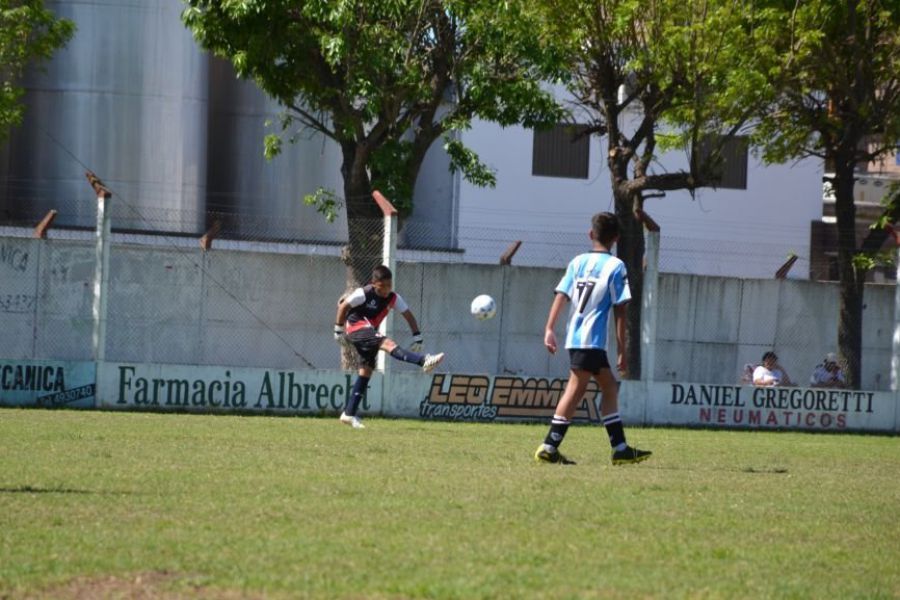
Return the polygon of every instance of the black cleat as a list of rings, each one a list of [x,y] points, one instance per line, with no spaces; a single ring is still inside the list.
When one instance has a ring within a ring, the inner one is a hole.
[[[616,465],[638,463],[648,459],[652,453],[651,451],[645,451],[627,446],[624,450],[618,451],[613,451],[612,456],[612,464]]]
[[[573,465],[577,463],[567,458],[558,451],[549,451],[544,448],[542,443],[536,451],[534,455],[535,461],[541,463],[541,462],[548,463],[568,465]]]

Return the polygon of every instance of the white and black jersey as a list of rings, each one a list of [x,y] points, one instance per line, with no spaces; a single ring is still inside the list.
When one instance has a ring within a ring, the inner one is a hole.
[[[369,327],[377,329],[392,307],[402,313],[408,311],[408,306],[399,294],[392,292],[386,297],[379,296],[371,284],[364,287],[355,289],[343,301],[351,307],[346,322],[346,332],[349,334],[364,328]]]

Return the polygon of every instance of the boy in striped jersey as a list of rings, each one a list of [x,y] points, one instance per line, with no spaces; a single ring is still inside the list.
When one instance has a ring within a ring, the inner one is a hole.
[[[614,214],[606,212],[593,215],[590,236],[593,251],[578,255],[570,262],[564,275],[556,288],[545,329],[544,345],[551,354],[557,352],[557,341],[553,329],[566,301],[571,301],[565,344],[570,356],[570,373],[567,385],[559,401],[547,436],[535,453],[535,460],[548,463],[575,464],[558,450],[585,390],[592,377],[598,382],[602,393],[601,416],[612,446],[612,461],[614,465],[640,462],[649,458],[652,452],[635,449],[627,444],[622,421],[618,411],[618,384],[611,370],[606,351],[606,331],[610,312],[614,312],[617,347],[617,365],[620,372],[625,371],[625,305],[631,299],[625,264],[609,252],[619,237],[618,220]]]
[[[444,358],[444,354],[420,354],[423,341],[416,319],[401,296],[393,291],[391,270],[384,265],[373,268],[370,284],[354,290],[338,302],[333,336],[337,342],[353,344],[359,357],[358,376],[339,421],[355,428],[365,428],[357,414],[376,363],[378,351],[385,351],[398,360],[420,365],[425,373],[432,371]],[[391,309],[397,310],[407,322],[412,332],[413,342],[408,351],[378,332],[378,327]]]

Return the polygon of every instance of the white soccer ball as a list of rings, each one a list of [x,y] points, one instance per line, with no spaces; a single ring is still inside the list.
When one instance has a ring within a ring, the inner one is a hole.
[[[495,316],[496,312],[496,304],[493,298],[487,294],[483,294],[473,298],[470,309],[473,316],[480,320],[486,320]]]

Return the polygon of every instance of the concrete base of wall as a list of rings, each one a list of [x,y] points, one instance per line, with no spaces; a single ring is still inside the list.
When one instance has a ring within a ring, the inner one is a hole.
[[[337,370],[291,370],[150,364],[34,361],[0,361],[0,406],[93,408],[126,410],[295,415],[339,415],[351,391],[356,374]],[[823,431],[900,432],[900,393],[809,388],[758,388],[749,386],[700,384],[687,382],[623,382],[620,389],[619,408],[624,420],[630,425]],[[398,373],[372,376],[361,414],[389,417],[476,422],[548,422],[565,387],[565,380],[534,377],[446,373]],[[576,422],[599,423],[601,394],[596,385],[589,386],[575,415]]]

